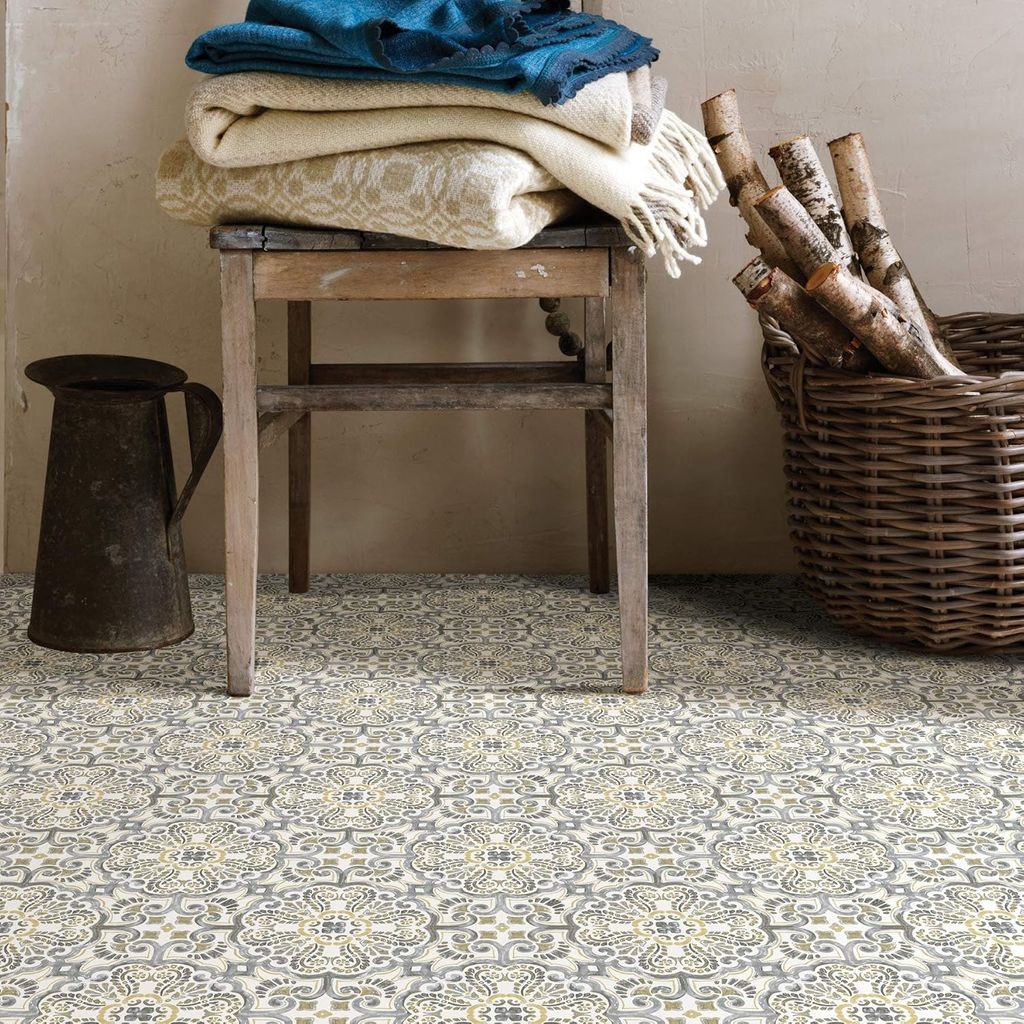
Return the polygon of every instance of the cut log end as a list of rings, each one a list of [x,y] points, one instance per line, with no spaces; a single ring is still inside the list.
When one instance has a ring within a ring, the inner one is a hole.
[[[759,302],[772,288],[772,282],[770,276],[763,279],[756,284],[747,292],[746,297],[749,304],[756,309]]]
[[[840,268],[838,264],[829,262],[822,265],[808,279],[806,287],[809,292],[813,293],[821,288],[824,282],[839,272]]]
[[[714,108],[720,106],[734,106],[738,105],[736,88],[732,87],[706,100],[702,105],[702,109]]]
[[[832,140],[827,144],[831,152],[834,147],[841,148],[845,145],[854,144],[863,144],[863,135],[859,132],[853,132]]]
[[[705,134],[713,147],[721,139],[730,133],[738,130],[743,127],[735,88],[725,91],[705,101],[701,106],[705,128]]]
[[[803,143],[809,140],[809,135],[802,134],[782,141],[769,149],[769,155],[775,160],[790,147],[796,144]]]
[[[775,196],[784,191],[785,186],[777,186],[770,189],[754,201],[754,207],[760,207],[763,203],[768,202]]]
[[[757,256],[748,263],[733,279],[736,286],[750,302],[752,295],[764,282],[770,276],[772,268],[761,256]]]

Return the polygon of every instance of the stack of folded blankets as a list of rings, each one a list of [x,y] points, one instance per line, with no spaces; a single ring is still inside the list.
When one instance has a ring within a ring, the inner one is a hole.
[[[596,206],[620,221],[628,236],[648,255],[663,254],[670,273],[678,277],[680,261],[700,262],[689,250],[708,244],[702,214],[724,185],[705,137],[664,108],[665,88],[649,67],[658,55],[648,39],[602,17],[568,11],[568,0],[251,0],[245,23],[217,27],[196,40],[188,56],[188,66],[211,75],[196,87],[187,106],[187,136],[164,154],[158,174],[158,199],[170,215],[195,224],[260,223],[384,232],[467,249],[508,249],[525,244],[544,228]]]

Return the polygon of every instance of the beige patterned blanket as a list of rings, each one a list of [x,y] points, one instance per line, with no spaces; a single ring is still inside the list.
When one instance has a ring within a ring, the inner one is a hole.
[[[167,150],[158,171],[157,196],[164,209],[175,218],[206,226],[223,223],[267,223],[293,226],[342,228],[390,233],[466,249],[507,249],[522,246],[548,225],[566,219],[584,204],[527,155],[501,146],[468,142],[416,145],[320,157],[286,163],[234,169],[218,168],[199,159],[186,139]]]

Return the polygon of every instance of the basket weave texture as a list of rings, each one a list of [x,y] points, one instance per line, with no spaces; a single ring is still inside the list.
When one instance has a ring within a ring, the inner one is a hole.
[[[943,320],[965,376],[925,381],[882,375],[858,375],[806,365],[791,337],[772,320],[763,320],[763,370],[783,419],[790,531],[805,583],[833,620],[854,631],[938,650],[1002,650],[1024,645],[1024,315],[965,314]]]

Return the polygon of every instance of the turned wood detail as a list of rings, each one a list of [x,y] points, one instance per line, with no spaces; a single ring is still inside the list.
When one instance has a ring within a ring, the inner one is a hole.
[[[584,350],[584,342],[572,329],[571,319],[568,314],[561,310],[561,298],[543,298],[538,301],[542,310],[548,314],[545,323],[545,327],[548,333],[559,339],[559,348],[563,355],[570,357],[582,357]]]

